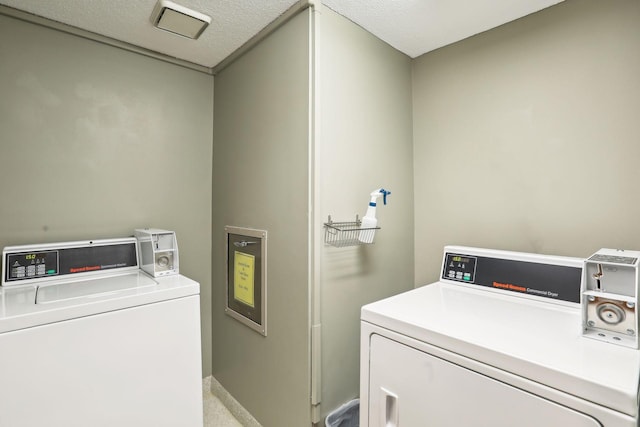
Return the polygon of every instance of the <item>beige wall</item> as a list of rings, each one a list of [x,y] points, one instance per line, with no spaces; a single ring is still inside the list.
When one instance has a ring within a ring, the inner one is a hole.
[[[309,12],[302,13],[216,76],[215,117],[213,112],[213,77],[0,15],[0,220],[0,246],[129,235],[134,227],[163,227],[178,232],[182,273],[202,283],[203,373],[213,373],[265,426],[309,424],[310,357],[310,302],[317,303],[322,330],[322,415],[357,394],[357,328],[360,305],[437,279],[443,245],[457,244],[585,257],[603,246],[638,249],[640,205],[635,196],[640,176],[640,119],[640,2],[633,0],[567,0],[557,6],[428,54],[412,61],[332,12],[323,10],[320,23],[317,106],[320,110],[313,171],[309,166]],[[269,336],[264,338],[224,314],[224,225],[245,226],[269,230]],[[379,230],[374,246],[338,249],[323,246],[321,222],[330,214],[337,221],[363,215],[370,191],[382,185],[392,190],[388,205],[378,209]],[[309,274],[317,274],[317,294],[310,293]],[[313,215],[315,242],[309,240],[309,215]],[[216,121],[212,165],[212,116]]]
[[[297,426],[310,426],[309,278],[309,261],[309,165],[309,12],[305,10],[216,75],[214,128],[213,189],[213,375],[264,427]],[[224,229],[226,225],[267,230],[267,337],[262,336],[224,313],[226,293],[226,237]]]
[[[413,236],[411,108],[411,60],[330,10],[320,8],[321,14],[310,9],[297,16],[216,76],[214,136],[213,287],[214,376],[265,426],[310,425],[310,360],[320,355],[321,374],[312,385],[321,384],[321,417],[359,393],[359,313],[361,305],[413,287]],[[262,337],[224,314],[225,286],[224,225],[244,226],[268,230],[268,337]],[[338,249],[324,246],[322,224],[330,214],[336,220],[354,220],[356,214],[364,215],[370,192],[383,185],[392,189],[389,205],[379,207],[380,227],[375,246]],[[321,354],[310,352],[310,316],[321,330]],[[315,45],[309,46],[310,31],[316,31]],[[310,112],[317,112],[315,125],[309,122]],[[224,180],[226,185],[216,192],[215,183]],[[317,63],[314,82],[308,71]],[[308,240],[311,226],[316,240]],[[317,19],[310,28],[309,19]],[[313,101],[308,96],[315,90]],[[310,138],[309,132],[319,131]]]
[[[437,280],[444,244],[455,244],[586,257],[601,247],[640,249],[640,204],[637,196],[640,177],[640,2],[633,0],[600,1],[594,0],[568,0],[556,6],[418,58],[413,65],[414,131],[416,286]]]
[[[180,271],[200,282],[203,356],[203,374],[211,373],[210,262],[213,77],[74,36],[0,15],[0,183],[0,248],[9,245],[130,236],[138,227],[157,227],[176,231],[180,250]]]
[[[322,390],[321,416],[359,395],[359,320],[361,305],[413,288],[413,195],[411,97],[411,62],[409,58],[329,9],[323,8],[318,21],[319,65],[317,103],[320,111],[319,122],[320,131],[317,146],[316,176],[319,202],[316,208],[319,214],[316,244],[320,253],[320,278],[319,285],[322,338],[321,378]],[[369,193],[381,187],[392,190],[387,206],[380,198],[377,209],[378,225],[382,228],[376,234],[374,244],[339,248],[323,245],[322,225],[330,214],[334,221],[354,221],[356,214],[363,218],[369,201]]]

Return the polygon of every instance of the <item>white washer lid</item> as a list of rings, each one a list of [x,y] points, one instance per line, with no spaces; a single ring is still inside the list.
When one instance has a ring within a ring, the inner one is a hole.
[[[453,352],[635,417],[638,413],[638,390],[640,378],[640,351],[625,347],[581,337],[581,315],[578,307],[570,307],[489,292],[441,282],[437,282],[364,306],[361,312],[362,320]]]
[[[61,280],[43,285],[20,285],[9,287],[0,287],[0,333],[112,311],[189,296],[199,295],[199,283],[179,274],[153,278],[139,270],[124,274],[103,275],[90,279]]]
[[[71,281],[65,281],[58,283],[52,283],[38,286],[35,301],[36,304],[45,304],[80,298],[96,298],[108,295],[114,295],[133,290],[137,292],[147,287],[156,286],[158,283],[149,276],[139,272],[133,273],[94,277],[90,279]]]

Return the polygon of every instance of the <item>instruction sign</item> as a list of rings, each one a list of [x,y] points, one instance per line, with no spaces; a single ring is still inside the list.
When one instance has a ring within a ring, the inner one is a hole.
[[[267,270],[267,231],[239,227],[225,226],[226,233],[227,289],[225,313],[259,333],[266,336],[267,306],[266,302],[267,298],[266,274]]]
[[[239,301],[255,309],[254,291],[255,263],[255,256],[244,253],[239,251],[235,251],[234,258],[234,298]]]

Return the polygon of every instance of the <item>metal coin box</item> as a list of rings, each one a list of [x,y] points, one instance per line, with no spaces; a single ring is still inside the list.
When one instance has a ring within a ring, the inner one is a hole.
[[[177,242],[175,232],[158,229],[136,229],[134,232],[139,244],[140,258],[140,263],[142,270],[154,277],[158,277],[177,274],[179,273],[179,258]]]
[[[585,260],[581,285],[582,299],[583,336],[603,341],[638,349],[638,317],[637,313],[638,293],[638,271],[640,256],[640,252],[609,249],[604,248]]]

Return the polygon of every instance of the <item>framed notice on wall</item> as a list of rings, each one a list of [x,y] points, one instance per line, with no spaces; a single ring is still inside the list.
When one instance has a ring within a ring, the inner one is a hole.
[[[267,232],[263,230],[225,226],[227,251],[227,292],[225,313],[263,335],[267,336],[266,319],[266,252]]]

